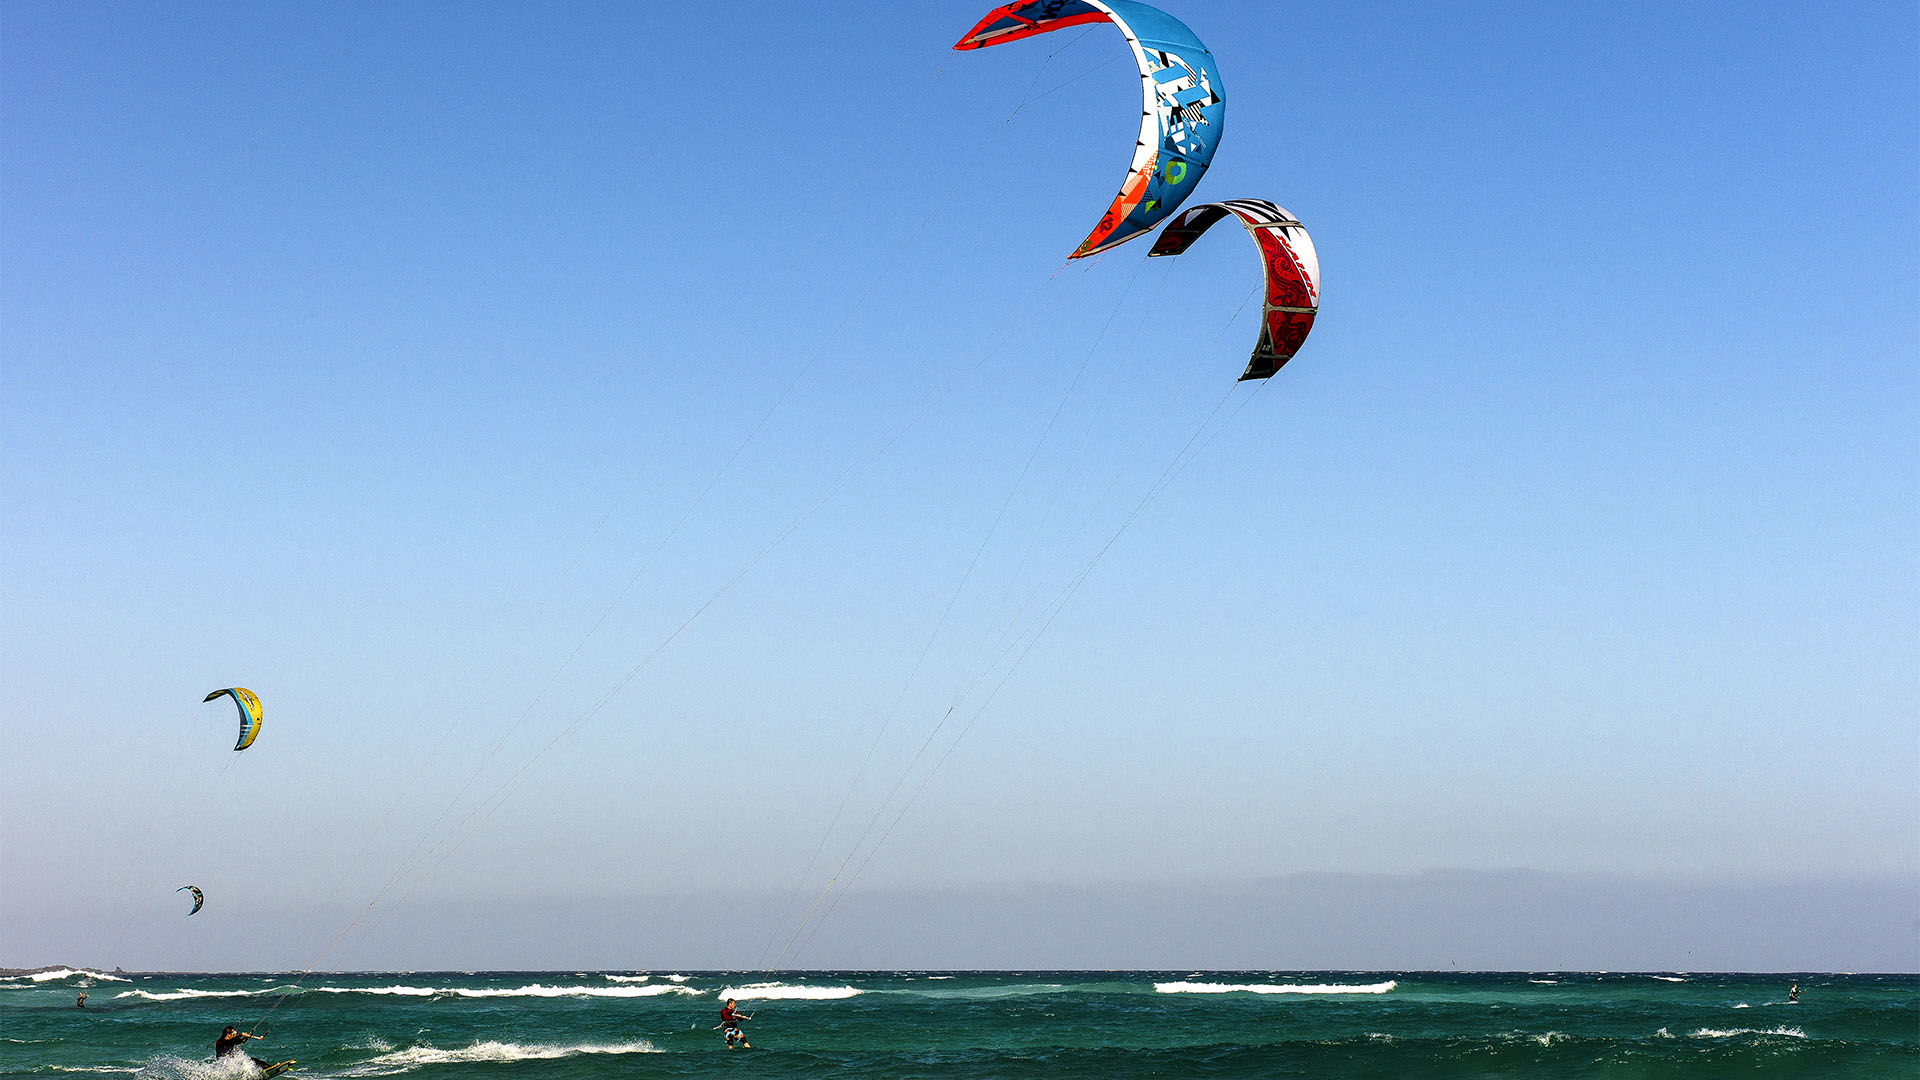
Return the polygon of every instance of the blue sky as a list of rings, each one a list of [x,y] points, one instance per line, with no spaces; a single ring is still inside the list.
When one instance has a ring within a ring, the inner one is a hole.
[[[1306,222],[1322,256],[1323,314],[1300,356],[1268,384],[1233,384],[1257,333],[1253,246],[1222,228],[1179,259],[1146,261],[1144,242],[1067,264],[1121,178],[1137,120],[1137,79],[1110,27],[952,53],[984,7],[746,4],[730,12],[603,6],[8,5],[0,14],[0,539],[4,862],[5,962],[300,967],[365,909],[333,963],[383,967],[410,915],[508,896],[525,910],[647,912],[650,897],[814,897],[843,858],[871,897],[1029,885],[1261,894],[1247,884],[1295,875],[1522,871],[1672,881],[1901,885],[1920,880],[1920,109],[1912,5],[1863,3],[1812,18],[1791,5],[1257,5],[1196,1],[1168,7],[1212,46],[1228,93],[1227,133],[1197,199],[1271,198]],[[229,684],[259,692],[268,724],[253,750],[229,754],[230,710],[199,697]],[[210,908],[183,928],[171,888],[206,886]],[[791,918],[746,900],[757,946]],[[457,940],[407,966],[476,964]],[[761,963],[718,947],[671,962]]]

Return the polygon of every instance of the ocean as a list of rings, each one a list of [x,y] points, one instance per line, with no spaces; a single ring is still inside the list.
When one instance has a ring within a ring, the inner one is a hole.
[[[246,1049],[264,1060],[298,1059],[290,1077],[598,1078],[757,1077],[986,1078],[1012,1077],[1615,1078],[1706,1077],[1913,1078],[1920,1075],[1920,976],[1641,973],[1227,972],[489,972],[114,974],[64,970],[0,979],[0,1076],[88,1076],[238,1080],[253,1070],[241,1060],[212,1064],[212,1042],[227,1023],[265,1035]],[[753,1050],[729,1050],[715,1025],[727,996],[738,998]]]

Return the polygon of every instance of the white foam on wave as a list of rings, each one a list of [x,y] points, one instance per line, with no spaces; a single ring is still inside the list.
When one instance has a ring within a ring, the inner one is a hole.
[[[581,997],[636,998],[675,994],[695,995],[700,991],[672,985],[569,986],[557,985],[531,984],[515,988],[421,987],[399,985],[386,987],[315,987],[312,992],[323,993],[421,997],[447,995],[469,998],[531,997],[542,998]]]
[[[722,989],[717,995],[721,999],[733,998],[739,1000],[836,1000],[849,998],[862,994],[862,990],[848,986],[830,987],[817,987],[770,983],[760,983]]]
[[[1188,981],[1155,983],[1155,991],[1161,993],[1186,993],[1205,994],[1248,993],[1264,995],[1287,994],[1313,995],[1384,994],[1396,989],[1397,981],[1390,980],[1382,983],[1366,984],[1234,984],[1194,982]]]
[[[156,1001],[248,997],[292,992],[297,988],[290,986],[281,986],[272,989],[216,991],[189,989],[164,992],[151,992],[143,990],[130,990],[117,993],[115,998],[132,998]]]
[[[465,1047],[444,1049],[428,1046],[420,1046],[381,1054],[345,1071],[345,1075],[362,1076],[392,1075],[427,1065],[502,1063],[533,1060],[550,1060],[581,1055],[616,1055],[662,1052],[644,1040],[623,1043],[555,1045],[551,1044],[524,1044],[486,1040]]]
[[[127,982],[131,980],[86,969],[61,968],[30,974],[31,980],[36,983],[61,980],[76,977],[87,978],[104,981],[114,981]]]
[[[164,1054],[151,1059],[134,1074],[140,1080],[242,1080],[260,1075],[258,1070],[246,1055],[231,1055],[211,1061],[186,1059]]]
[[[652,979],[652,975],[617,975],[609,974],[604,977],[610,981],[622,983],[645,983]]]
[[[1655,980],[1676,983],[1683,983],[1689,980],[1683,977],[1660,975],[1649,976]]]
[[[547,998],[578,997],[633,998],[653,997],[669,994],[698,995],[701,991],[673,985],[558,986],[532,984],[515,988],[482,988],[397,985],[378,987],[306,987],[284,986],[261,990],[241,990],[219,991],[188,989],[166,992],[137,990],[121,991],[116,997],[163,1001],[198,999],[239,998],[287,993],[309,993],[410,997],[454,996],[468,998],[528,997]]]
[[[1550,979],[1528,979],[1529,983],[1540,985],[1558,985],[1560,980]]]
[[[1767,1030],[1741,1028],[1737,1029],[1722,1029],[1702,1028],[1692,1032],[1692,1037],[1701,1038],[1728,1038],[1742,1036],[1783,1036],[1803,1039],[1807,1037],[1804,1030],[1782,1026]]]

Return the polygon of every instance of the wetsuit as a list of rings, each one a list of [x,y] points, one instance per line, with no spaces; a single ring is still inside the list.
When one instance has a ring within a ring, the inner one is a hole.
[[[216,1060],[229,1055],[241,1055],[240,1047],[246,1041],[253,1036],[237,1033],[230,1037],[223,1035],[216,1039],[215,1048],[215,1054]],[[262,1068],[266,1068],[270,1064],[254,1056],[251,1060]]]

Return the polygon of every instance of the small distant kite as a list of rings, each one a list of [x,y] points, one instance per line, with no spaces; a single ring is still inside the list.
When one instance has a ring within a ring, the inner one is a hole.
[[[1144,98],[1140,131],[1127,177],[1108,210],[1071,257],[1078,258],[1101,252],[1149,231],[1183,204],[1207,169],[1223,132],[1225,103],[1219,74],[1212,54],[1182,21],[1154,7],[1129,0],[1025,0],[993,9],[953,47],[958,51],[983,48],[1082,24],[1110,22],[1122,32],[1139,68]]]
[[[1266,200],[1241,199],[1190,207],[1167,224],[1148,256],[1180,255],[1216,222],[1231,214],[1240,221],[1258,244],[1265,269],[1265,299],[1260,338],[1241,380],[1263,379],[1272,375],[1298,351],[1316,319],[1320,289],[1320,273],[1315,248],[1303,225],[1284,209]]]
[[[201,910],[204,902],[204,894],[198,886],[188,885],[180,888],[175,891],[190,891],[193,902],[192,908],[189,912],[189,917]]]
[[[253,743],[261,730],[263,713],[259,699],[248,689],[236,687],[217,690],[208,694],[203,701],[210,702],[223,695],[231,696],[239,710],[240,726],[238,739],[233,749],[237,751],[245,750]]]

